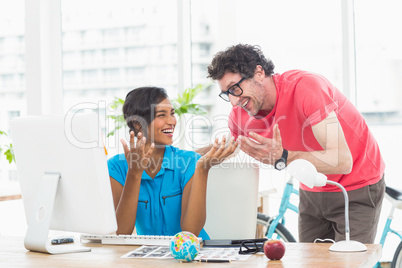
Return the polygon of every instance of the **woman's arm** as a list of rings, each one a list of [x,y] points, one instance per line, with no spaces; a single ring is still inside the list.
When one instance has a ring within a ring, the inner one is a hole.
[[[211,144],[207,146],[202,148],[196,149],[195,152],[196,152],[202,156],[206,154],[212,147],[213,145]]]
[[[181,226],[182,230],[191,232],[198,236],[204,225],[206,220],[206,196],[208,172],[211,167],[220,163],[233,153],[237,147],[237,142],[235,142],[233,138],[229,141],[229,146],[225,146],[226,141],[224,137],[220,146],[217,139],[211,149],[202,157],[197,161],[196,166],[195,173],[185,186],[183,192],[182,205]]]
[[[113,198],[115,202],[116,216],[117,223],[118,227],[115,234],[132,234],[135,225],[137,210],[139,192],[141,180],[141,175],[131,174],[129,170],[126,178],[126,182],[123,188],[122,186],[113,187],[113,182],[112,184]],[[114,184],[120,184],[112,178],[112,181],[115,181]],[[120,195],[118,194],[119,190],[120,187]],[[116,206],[116,199],[118,203]]]
[[[153,151],[154,146],[152,144],[147,153],[144,152],[145,140],[139,132],[138,136],[137,144],[134,143],[134,133],[130,132],[130,149],[124,140],[121,141],[123,145],[124,150],[129,169],[128,170],[124,187],[111,177],[111,184],[114,203],[116,211],[116,217],[118,228],[115,234],[132,234],[135,225],[137,210],[139,193],[142,174],[145,168],[146,163]]]
[[[113,199],[116,212],[116,218],[118,226],[118,229],[116,230],[116,234],[132,234],[135,225],[138,200],[139,190],[139,186],[135,188],[135,182],[133,187],[129,185],[133,185],[129,182],[127,186],[127,179],[124,187],[118,182],[114,178],[110,177],[112,191],[113,195]],[[124,197],[122,196],[124,191]]]

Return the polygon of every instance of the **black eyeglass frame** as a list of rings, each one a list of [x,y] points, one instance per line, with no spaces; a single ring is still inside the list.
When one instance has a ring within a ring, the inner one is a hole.
[[[230,101],[229,98],[229,94],[233,95],[234,96],[241,96],[243,94],[243,90],[240,86],[240,84],[247,78],[243,77],[242,78],[239,82],[238,82],[230,87],[229,88],[227,91],[223,92],[220,93],[219,96],[220,97],[224,100],[228,102]],[[235,94],[232,92],[230,91],[234,91],[234,90],[237,86],[240,90],[240,94]]]
[[[240,245],[239,254],[245,255],[246,254],[254,254],[258,252],[264,252],[263,249],[263,247],[264,243],[252,241],[253,240],[243,240]],[[246,250],[243,250],[243,248],[246,248]]]

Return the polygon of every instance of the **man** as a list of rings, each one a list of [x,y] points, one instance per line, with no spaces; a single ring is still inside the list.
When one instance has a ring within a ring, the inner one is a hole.
[[[327,175],[328,179],[342,184],[349,194],[350,227],[351,239],[365,243],[374,243],[385,187],[383,175],[385,167],[378,145],[368,128],[363,117],[345,96],[323,76],[299,70],[288,71],[281,74],[275,74],[273,62],[266,58],[258,46],[239,44],[217,53],[208,68],[209,77],[217,81],[221,91],[219,95],[222,99],[231,103],[233,107],[229,116],[229,126],[231,133],[240,143],[240,149],[254,158],[264,163],[273,165],[278,170],[284,169],[288,164],[296,159],[305,159],[314,164],[318,171]],[[344,196],[336,186],[330,185],[310,189],[301,183],[300,188],[299,219],[299,242],[312,242],[317,238],[328,238],[337,241],[345,239]]]

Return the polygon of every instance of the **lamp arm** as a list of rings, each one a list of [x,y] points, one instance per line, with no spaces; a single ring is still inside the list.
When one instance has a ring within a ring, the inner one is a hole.
[[[345,240],[348,241],[350,240],[349,220],[349,204],[348,195],[345,189],[342,185],[338,183],[333,181],[327,180],[327,184],[335,185],[341,189],[344,195],[345,203]]]

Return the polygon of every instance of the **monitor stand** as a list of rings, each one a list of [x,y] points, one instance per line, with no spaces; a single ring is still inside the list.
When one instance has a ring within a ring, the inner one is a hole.
[[[91,251],[91,248],[74,245],[51,245],[48,238],[52,213],[56,195],[58,183],[61,178],[61,173],[45,173],[35,200],[34,209],[30,217],[30,221],[28,223],[28,228],[25,236],[24,245],[26,249],[39,252],[54,254],[81,252],[86,252]]]

